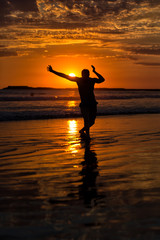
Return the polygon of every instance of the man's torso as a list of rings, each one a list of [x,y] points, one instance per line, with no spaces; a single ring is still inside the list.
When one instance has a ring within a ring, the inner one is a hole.
[[[94,79],[90,78],[87,79],[79,78],[79,81],[77,81],[78,88],[81,100],[81,105],[84,106],[89,106],[96,105],[97,103],[95,99],[94,90],[94,86],[95,82]]]

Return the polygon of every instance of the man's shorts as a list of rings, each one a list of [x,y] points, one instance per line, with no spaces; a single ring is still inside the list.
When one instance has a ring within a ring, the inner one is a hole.
[[[80,105],[81,112],[84,119],[84,123],[85,127],[89,127],[93,125],[95,122],[96,117],[97,113],[97,104],[92,105],[84,106],[86,105]]]

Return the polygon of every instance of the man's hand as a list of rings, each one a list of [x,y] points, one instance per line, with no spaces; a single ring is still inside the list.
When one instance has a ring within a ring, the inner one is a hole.
[[[48,71],[53,72],[52,66],[50,65],[48,65],[47,68]]]
[[[92,64],[91,66],[93,70],[93,72],[95,72],[95,68]]]

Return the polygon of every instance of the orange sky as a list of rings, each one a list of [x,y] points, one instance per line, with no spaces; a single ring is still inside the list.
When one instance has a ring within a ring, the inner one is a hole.
[[[53,69],[68,74],[72,72],[80,77],[82,68],[87,68],[91,71],[91,65],[95,65],[97,71],[105,77],[106,81],[96,87],[149,88],[160,88],[160,28],[159,24],[160,4],[156,1],[143,0],[138,3],[134,0],[129,0],[125,2],[121,0],[111,1],[108,0],[104,1],[93,0],[92,2],[83,0],[78,4],[71,0],[67,1],[55,1],[40,0],[23,2],[19,0],[3,1],[1,10],[0,45],[0,89],[9,85],[26,85],[36,87],[76,87],[75,83],[73,83],[47,72],[46,68],[48,64],[52,65]],[[94,73],[90,74],[94,77]]]

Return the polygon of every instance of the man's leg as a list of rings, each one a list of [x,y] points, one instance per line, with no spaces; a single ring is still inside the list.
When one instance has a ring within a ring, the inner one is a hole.
[[[81,107],[81,111],[84,121],[84,127],[79,131],[82,135],[84,132],[85,130],[86,132],[87,137],[89,137],[89,131],[90,125],[89,112],[89,108],[85,107]]]
[[[81,106],[80,105],[81,113],[84,120],[85,118],[85,108]],[[85,130],[85,125],[84,123],[84,127],[80,130],[79,129],[79,133],[83,134]],[[83,121],[85,122],[85,120]]]
[[[79,133],[82,133],[83,134],[85,130],[85,127],[83,127],[80,131],[79,129]]]
[[[86,127],[86,134],[89,139],[90,137],[90,130],[89,132],[90,128],[91,127]]]
[[[90,123],[90,126],[89,124],[90,127],[94,125],[97,113],[97,105],[96,105],[94,106],[90,109],[89,119]]]

